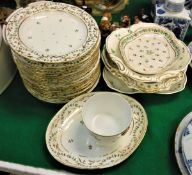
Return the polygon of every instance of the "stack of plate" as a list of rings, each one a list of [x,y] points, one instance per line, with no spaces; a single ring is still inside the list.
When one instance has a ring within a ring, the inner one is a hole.
[[[178,165],[183,175],[192,175],[192,112],[191,112],[182,120],[177,129],[175,137],[175,153]]]
[[[19,9],[9,18],[8,23],[5,27],[6,38],[11,48],[13,56],[25,86],[31,94],[40,99],[48,102],[57,103],[61,103],[66,102],[79,95],[93,90],[97,84],[100,76],[100,52],[99,48],[100,44],[100,33],[96,22],[89,14],[77,7],[67,4],[42,1],[44,2],[31,3],[28,7]]]
[[[120,92],[131,94],[132,93],[154,93],[169,94],[178,92],[184,89],[187,80],[186,75],[186,71],[191,59],[188,47],[181,41],[177,39],[173,33],[167,29],[161,26],[155,24],[145,23],[140,23],[134,25],[129,28],[123,28],[115,31],[110,34],[106,40],[106,44],[102,52],[102,57],[105,67],[103,72],[103,76],[106,83],[109,87]]]

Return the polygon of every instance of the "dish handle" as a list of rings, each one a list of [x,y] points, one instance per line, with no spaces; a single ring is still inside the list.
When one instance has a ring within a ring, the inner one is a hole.
[[[128,73],[127,72],[126,66],[125,65],[123,61],[123,60],[118,57],[114,55],[110,54],[110,57],[115,63],[118,67],[119,71],[124,74]]]

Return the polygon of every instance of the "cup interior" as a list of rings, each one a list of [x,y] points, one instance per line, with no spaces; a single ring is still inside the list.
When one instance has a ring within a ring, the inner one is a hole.
[[[89,98],[83,107],[82,114],[83,120],[87,128],[92,132],[98,135],[105,136],[114,136],[120,134],[126,130],[128,128],[132,118],[131,106],[130,105],[123,97],[118,94],[114,93],[98,93]]]

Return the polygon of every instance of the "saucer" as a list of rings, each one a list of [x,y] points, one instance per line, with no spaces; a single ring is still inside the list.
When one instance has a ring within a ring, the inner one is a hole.
[[[127,94],[144,93],[144,92],[137,90],[132,87],[128,87],[121,79],[115,76],[109,71],[105,68],[104,67],[103,74],[103,78],[106,83],[108,87],[118,92]],[[183,90],[185,87],[187,80],[186,74],[185,76],[184,74],[184,78],[177,82],[171,85],[171,87],[167,90],[161,90],[160,92],[156,92],[156,94],[172,94],[177,93]]]
[[[182,139],[182,151],[184,162],[190,174],[192,175],[192,119],[188,124],[186,128],[183,130]]]
[[[47,147],[51,155],[58,161],[63,164],[74,168],[83,169],[98,169],[111,167],[116,165],[120,163],[126,159],[134,152],[141,142],[144,137],[145,133],[147,129],[148,122],[146,113],[142,106],[137,101],[130,97],[120,94],[130,103],[133,114],[133,118],[129,128],[125,135],[121,136],[117,144],[111,145],[106,144],[101,146],[96,139],[91,134],[85,126],[82,120],[82,106],[89,98],[96,93],[89,93],[80,96],[72,100],[63,107],[53,118],[49,124],[46,133],[46,141]],[[106,92],[96,92],[105,94]]]
[[[177,129],[175,136],[175,154],[178,165],[182,174],[185,175],[189,175],[188,170],[187,172],[187,167],[186,167],[183,159],[182,150],[181,139],[184,128],[185,129],[189,122],[190,121],[192,120],[192,112],[190,112],[187,116],[183,118],[183,119],[180,123]]]

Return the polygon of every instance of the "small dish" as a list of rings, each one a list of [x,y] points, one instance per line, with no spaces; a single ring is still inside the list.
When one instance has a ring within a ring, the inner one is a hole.
[[[177,60],[180,55],[180,46],[179,48],[176,41],[176,37],[173,34],[173,33],[163,28],[151,27],[147,27],[149,28],[144,28],[136,31],[133,33],[122,38],[119,43],[119,46],[123,60],[122,60],[125,64],[127,66],[131,69],[141,74],[156,74],[161,73],[168,69],[172,63]]]
[[[189,174],[191,174],[192,175],[192,120],[190,120],[190,121],[184,129],[183,131],[182,138],[182,153],[184,161],[185,164],[189,172]]]
[[[143,138],[147,129],[148,122],[146,113],[142,106],[135,100],[127,96],[123,95],[121,96],[124,98],[130,103],[133,115],[133,118],[131,122],[130,126],[125,135],[121,137],[118,144],[120,146],[112,146],[108,145],[102,146],[99,145],[97,140],[93,137],[85,126],[82,120],[82,108],[86,101],[96,93],[89,93],[80,96],[72,100],[63,107],[54,117],[49,124],[46,133],[46,144],[49,151],[52,156],[58,161],[63,164],[74,168],[83,169],[99,169],[114,166],[120,163],[129,157],[139,145]],[[99,93],[104,94],[107,92],[96,92]]]
[[[132,119],[132,114],[131,107],[127,100],[125,99],[120,95],[116,93],[108,92],[110,93],[97,93],[88,99],[83,106],[82,111],[82,118],[85,125],[90,132],[102,145],[109,144],[115,144],[122,135],[126,134],[126,130],[127,131]]]
[[[188,170],[187,172],[187,167],[186,167],[183,159],[182,150],[182,145],[181,141],[183,130],[185,129],[189,122],[190,121],[192,120],[192,112],[191,112],[185,116],[180,123],[176,131],[175,138],[175,154],[178,165],[182,174],[185,175],[189,175]]]

